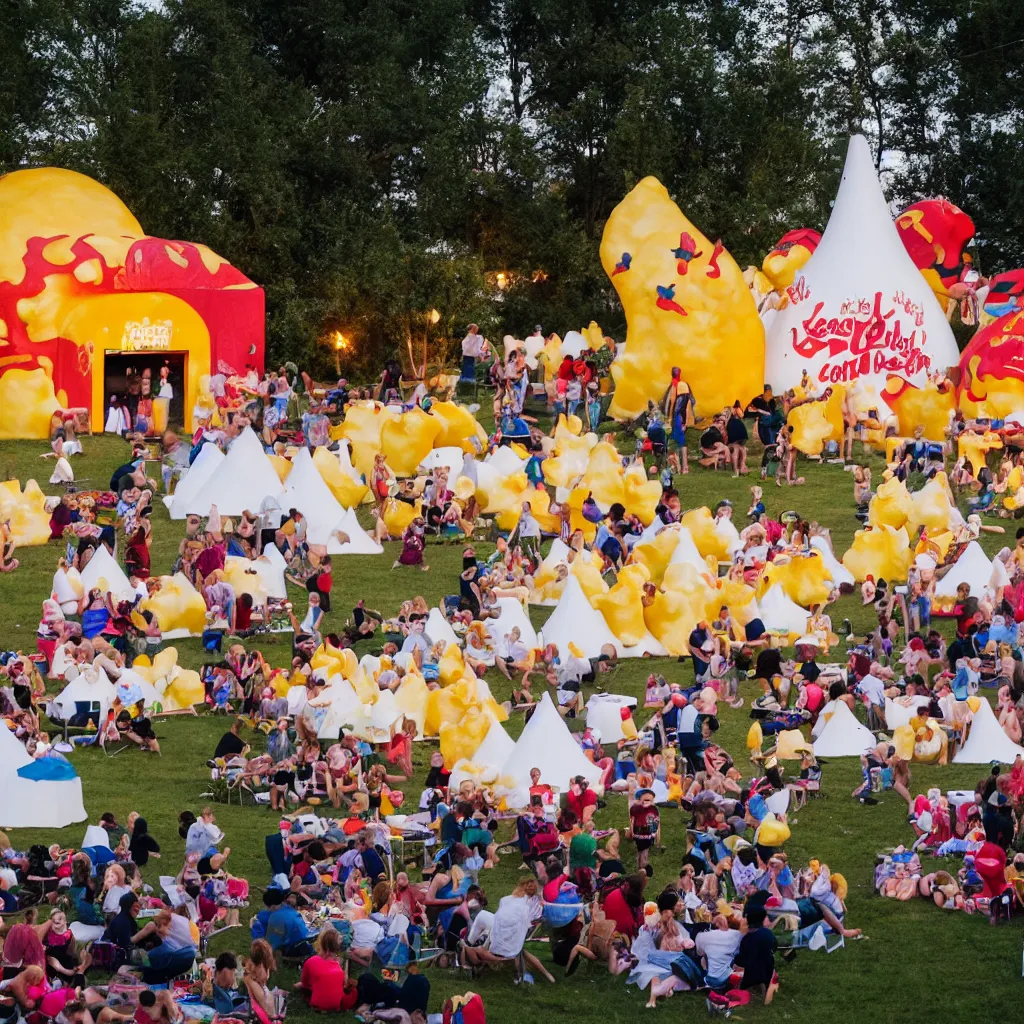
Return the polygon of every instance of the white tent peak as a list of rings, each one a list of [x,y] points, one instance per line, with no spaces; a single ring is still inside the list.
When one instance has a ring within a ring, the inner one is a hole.
[[[767,630],[801,634],[805,634],[810,613],[788,597],[780,584],[772,584],[759,601],[760,617]]]
[[[570,573],[567,579],[561,596],[551,615],[545,623],[542,630],[543,644],[554,644],[563,658],[568,652],[568,646],[570,642],[583,652],[584,657],[593,658],[600,656],[602,646],[612,644],[620,654],[623,647],[615,637],[600,611],[594,608],[587,599],[576,577]]]
[[[828,223],[817,249],[787,291],[788,304],[783,309],[766,311],[766,379],[778,392],[798,385],[805,369],[816,384],[857,382],[865,391],[880,390],[891,372],[919,385],[924,382],[926,368],[941,369],[958,364],[958,348],[947,320],[928,284],[911,259],[898,234],[878,180],[868,143],[862,135],[851,137],[841,182]],[[868,337],[879,324],[879,316],[883,321],[879,338]]]
[[[967,739],[953,758],[954,764],[988,764],[992,762],[1009,765],[1013,764],[1017,756],[1024,756],[1024,748],[1014,743],[1007,735],[1000,725],[988,701],[981,696],[978,710],[973,714]]]
[[[601,770],[588,760],[572,736],[549,695],[546,691],[499,773],[514,780],[516,789],[530,786],[530,770],[535,767],[541,770],[541,782],[566,791],[572,778],[578,775],[584,775],[593,786],[601,779]]]
[[[80,574],[84,594],[95,587],[100,587],[101,579],[106,581],[105,593],[109,592],[116,597],[124,593],[134,594],[134,589],[124,572],[104,545],[100,544],[95,548],[92,556]]]
[[[215,443],[209,442],[203,444],[193,463],[179,481],[174,494],[169,499],[165,498],[171,519],[178,520],[186,518],[190,504],[218,469],[225,459],[225,455]]]
[[[970,588],[970,596],[981,598],[993,572],[993,564],[988,558],[977,541],[972,541],[945,575],[936,583],[935,592],[936,597],[952,598],[956,596],[958,586],[962,583],[967,583]]]
[[[460,639],[442,612],[438,607],[432,607],[425,624],[424,632],[433,644],[443,641],[446,647],[453,645],[461,646]]]
[[[831,701],[831,715],[813,745],[814,755],[826,757],[859,756],[875,746],[877,742],[872,732],[859,722],[844,700]]]
[[[509,760],[515,748],[515,743],[508,734],[500,722],[492,718],[488,731],[480,745],[470,759],[473,763],[483,766],[487,766],[499,769]]]
[[[498,618],[488,619],[486,623],[488,633],[495,644],[499,644],[508,633],[515,627],[519,627],[521,641],[527,648],[534,648],[538,646],[538,638],[535,630],[520,602],[514,598],[500,598],[495,602],[499,612]]]
[[[191,495],[186,505],[185,512],[207,516],[212,506],[216,504],[219,514],[226,516],[237,516],[247,509],[255,513],[267,496],[280,496],[283,490],[282,484],[259,439],[250,427],[246,427],[232,443],[225,458],[196,494]]]

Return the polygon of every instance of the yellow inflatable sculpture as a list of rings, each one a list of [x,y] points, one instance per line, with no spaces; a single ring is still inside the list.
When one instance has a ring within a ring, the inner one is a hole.
[[[914,514],[914,502],[904,483],[893,476],[880,485],[871,499],[868,512],[868,520],[871,526],[886,525],[895,529],[901,528],[911,520]]]
[[[11,539],[19,547],[33,546],[46,544],[50,538],[50,514],[45,507],[45,497],[35,480],[28,480],[23,492],[17,479],[0,482],[0,521],[10,521]]]
[[[624,646],[631,647],[641,643],[647,632],[642,601],[642,583],[638,583],[635,576],[620,577],[607,594],[596,596],[591,603],[601,611],[609,627]]]
[[[985,466],[988,452],[1003,449],[1003,442],[999,435],[992,431],[987,431],[983,434],[978,434],[971,432],[966,432],[959,435],[958,440],[958,457],[966,457],[971,466],[972,474],[976,477],[981,468]]]
[[[252,562],[245,558],[232,556],[226,558],[223,573],[224,581],[229,583],[235,591],[236,597],[245,592],[252,597],[255,605],[263,605],[267,600],[268,596],[263,579],[255,570]]]
[[[863,582],[868,574],[876,580],[883,578],[889,581],[905,581],[914,556],[906,529],[895,529],[887,524],[856,531],[851,549],[843,555],[842,564],[854,575],[856,582]]]
[[[368,487],[364,482],[356,480],[342,469],[337,456],[322,446],[316,448],[313,454],[313,463],[335,498],[343,508],[354,508],[370,495]]]
[[[911,724],[906,724],[895,729],[893,733],[893,740],[897,754],[902,760],[933,764],[946,764],[948,759],[948,736],[936,720],[929,718],[924,725],[915,730]]]
[[[649,542],[636,545],[632,552],[632,561],[636,564],[643,565],[647,570],[651,579],[656,585],[660,585],[664,577],[665,572],[679,542],[679,532],[673,529],[664,529]]]
[[[417,726],[417,738],[422,738],[425,732],[427,702],[429,691],[425,679],[417,672],[409,669],[395,692],[396,703],[406,718],[413,720]]]
[[[722,606],[727,607],[735,627],[744,627],[753,619],[759,616],[759,610],[756,601],[756,593],[754,588],[740,581],[723,578],[713,578],[709,590],[709,596],[705,606],[705,616],[709,622],[717,618]],[[666,581],[671,581],[675,566],[666,573]],[[735,639],[745,639],[745,634],[739,634]]]
[[[766,564],[757,581],[757,596],[762,596],[773,584],[779,584],[789,598],[804,608],[808,608],[812,605],[826,602],[835,585],[830,571],[825,564],[819,552],[813,551],[807,555],[788,559],[784,557]]]
[[[944,472],[940,471],[919,490],[912,495],[912,507],[909,529],[914,530],[925,525],[930,537],[952,530],[954,507],[950,501],[948,490],[948,483]]]
[[[566,432],[561,434],[555,433],[555,455],[544,460],[542,466],[545,482],[554,487],[572,488],[586,472],[589,466],[591,452],[598,443],[597,435],[590,433],[578,437]]]
[[[174,646],[162,649],[152,661],[145,655],[138,656],[131,667],[160,693],[163,711],[181,710],[205,702],[205,690],[197,671],[183,669],[177,664],[178,654]]]
[[[461,649],[456,644],[449,644],[438,663],[438,672],[439,680],[442,686],[448,686],[456,682],[466,673],[467,667],[463,658]]]
[[[654,521],[656,508],[662,496],[663,490],[661,483],[658,479],[647,479],[642,463],[634,463],[623,474],[624,505],[628,513],[636,516],[644,526],[648,526]]]
[[[816,401],[802,404],[791,409],[786,422],[793,428],[792,443],[796,449],[806,455],[813,457],[820,455],[827,441],[834,439],[834,427],[828,418],[825,403]]]
[[[184,628],[192,635],[201,635],[205,627],[207,609],[205,600],[183,573],[158,578],[159,588],[140,603],[140,610],[150,610],[156,618],[162,634]]]
[[[445,428],[443,420],[431,416],[418,406],[384,422],[381,428],[380,442],[387,464],[398,477],[414,476],[420,464],[435,446],[435,442]]]
[[[621,458],[615,446],[606,442],[601,442],[591,450],[588,464],[579,486],[588,490],[601,508],[605,510],[615,503],[624,504],[625,494]]]
[[[618,419],[633,419],[645,411],[649,400],[660,402],[670,381],[672,368],[677,366],[696,397],[699,416],[719,412],[738,400],[745,405],[762,390],[764,374],[764,329],[740,268],[721,243],[709,240],[685,217],[656,178],[646,177],[618,204],[606,223],[600,249],[602,264],[617,291],[627,318],[627,349],[611,366],[616,387],[609,414]]]
[[[918,387],[897,376],[889,376],[880,395],[898,419],[900,437],[912,438],[917,427],[922,426],[925,439],[938,442],[944,441],[946,432],[956,407],[956,391],[951,385],[945,385],[941,391],[936,383],[930,380],[922,387]]]
[[[532,513],[543,531],[555,534],[559,532],[560,518],[550,511],[551,499],[550,494],[545,490],[528,486],[519,496],[515,503],[511,503],[495,516],[499,529],[510,531],[514,529],[520,517],[522,502],[529,502]]]
[[[508,713],[489,696],[480,699],[477,677],[470,675],[465,675],[451,685],[440,689],[428,691],[424,720],[424,734],[428,736],[436,736],[440,734],[441,725],[458,723],[470,708],[474,708],[500,721],[507,721]]]
[[[1024,374],[1021,367],[1024,362],[1024,310],[1018,307],[1011,310],[979,329],[962,352],[959,365],[960,375],[959,406],[966,416],[972,417],[983,414],[993,418],[1004,418],[1024,408]]]
[[[385,500],[380,514],[391,538],[399,538],[414,519],[418,516],[422,516],[422,502],[412,504],[390,497]]]
[[[451,402],[435,401],[430,410],[430,416],[439,420],[441,424],[441,429],[434,442],[434,447],[461,447],[464,452],[471,453],[481,449],[486,445],[487,436],[486,432],[473,415],[465,406]]]
[[[730,561],[730,556],[728,539],[716,527],[715,521],[710,510],[705,506],[685,512],[680,520],[680,524],[689,530],[695,545],[703,558],[713,557],[719,561]]]
[[[470,759],[479,748],[486,736],[492,721],[491,716],[474,706],[470,706],[457,722],[443,722],[439,729],[440,751],[444,759],[444,765],[449,771],[459,760]]]
[[[379,402],[362,401],[349,403],[339,434],[350,441],[353,467],[368,480],[372,473],[375,455],[381,450],[381,436],[384,423],[397,417],[398,414],[388,409]]]
[[[570,572],[577,579],[584,594],[590,603],[596,606],[596,600],[609,592],[609,585],[602,574],[600,568],[600,561],[593,557],[589,562],[577,556],[570,565]]]
[[[524,471],[498,478],[494,484],[486,488],[477,486],[476,497],[482,511],[492,514],[508,513],[511,518],[506,518],[505,522],[511,522],[513,527],[520,517],[523,502],[528,500],[533,489]]]

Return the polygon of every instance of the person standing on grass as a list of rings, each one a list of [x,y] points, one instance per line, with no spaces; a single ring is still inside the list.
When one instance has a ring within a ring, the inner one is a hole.
[[[462,342],[462,362],[460,380],[468,382],[475,382],[476,376],[476,362],[485,358],[488,346],[486,339],[480,336],[478,324],[472,323],[468,325],[467,333]]]
[[[655,796],[653,790],[646,788],[636,791],[636,801],[629,809],[630,821],[626,837],[632,838],[636,846],[638,871],[644,872],[650,878],[653,874],[653,868],[648,864],[650,848],[656,843],[660,843],[660,814],[654,802]]]

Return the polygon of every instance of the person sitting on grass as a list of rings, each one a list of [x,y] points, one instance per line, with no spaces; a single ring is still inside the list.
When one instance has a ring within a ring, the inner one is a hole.
[[[300,981],[293,987],[304,996],[310,1008],[322,1012],[343,1012],[353,1008],[357,999],[356,987],[348,984],[340,957],[341,951],[340,935],[335,927],[325,927],[319,934],[314,944],[315,954],[304,961]]]

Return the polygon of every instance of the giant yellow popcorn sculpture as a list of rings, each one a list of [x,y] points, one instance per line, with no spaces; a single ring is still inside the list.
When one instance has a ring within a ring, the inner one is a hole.
[[[894,476],[880,485],[871,499],[868,512],[870,526],[886,525],[898,530],[910,521],[914,513],[914,502],[904,483]]]
[[[905,581],[914,556],[906,529],[895,529],[888,524],[857,531],[850,549],[843,555],[842,563],[854,576],[857,582],[863,582],[868,574],[876,580],[883,578],[889,581]]]
[[[174,646],[165,648],[156,655],[152,662],[145,654],[137,657],[131,667],[160,693],[163,710],[168,711],[185,709],[205,702],[205,691],[198,673],[193,670],[184,670],[177,663],[177,650]]]
[[[343,508],[354,508],[370,495],[368,487],[364,482],[355,480],[352,475],[343,471],[337,456],[322,446],[316,448],[313,454],[313,463],[335,498]]]
[[[646,177],[618,204],[606,223],[600,248],[602,263],[617,291],[627,318],[627,351],[612,364],[615,393],[609,411],[614,418],[631,419],[646,411],[648,400],[661,401],[675,365],[696,396],[698,415],[711,415],[738,400],[745,405],[762,390],[764,373],[764,329],[740,268],[720,242],[711,243],[681,212],[658,179]]]
[[[808,456],[820,456],[826,442],[833,438],[834,429],[828,418],[825,402],[813,401],[792,408],[787,418],[787,424],[793,427],[792,444],[799,451]]]
[[[168,632],[179,629],[186,629],[191,635],[201,635],[205,627],[207,610],[205,600],[184,574],[180,572],[172,576],[159,577],[159,588],[140,603],[140,610],[150,610],[156,618],[161,632]]]
[[[444,422],[417,407],[403,413],[398,417],[384,421],[381,428],[380,443],[388,465],[397,476],[412,476],[416,474],[417,468],[435,446],[435,442],[445,429]]]
[[[924,387],[918,387],[895,375],[890,375],[881,393],[882,398],[897,417],[901,437],[912,437],[916,428],[922,426],[926,440],[942,442],[956,407],[956,393],[952,385],[944,385],[942,392],[934,381],[928,380]]]
[[[35,480],[29,480],[22,491],[18,480],[0,481],[0,521],[10,521],[11,539],[18,546],[22,547],[46,544],[50,538],[50,514],[45,507],[45,497]]]
[[[729,544],[728,538],[717,529],[715,521],[708,507],[705,506],[685,512],[680,520],[680,524],[689,530],[695,545],[703,559],[711,556],[720,561],[730,561]]]
[[[435,401],[430,410],[430,416],[439,420],[441,424],[441,430],[434,442],[434,447],[460,446],[464,452],[471,453],[486,447],[487,436],[486,432],[473,415],[465,406],[451,402]]]
[[[790,599],[805,608],[825,602],[834,588],[831,572],[826,566],[819,552],[813,550],[809,555],[792,558],[781,558],[767,564],[760,574],[757,583],[758,597],[762,596],[774,584],[779,584]]]
[[[382,429],[385,422],[397,418],[398,414],[388,409],[379,402],[362,401],[349,404],[339,432],[340,436],[349,440],[352,453],[352,462],[357,471],[369,480],[372,473],[375,455],[381,450],[381,441]]]

